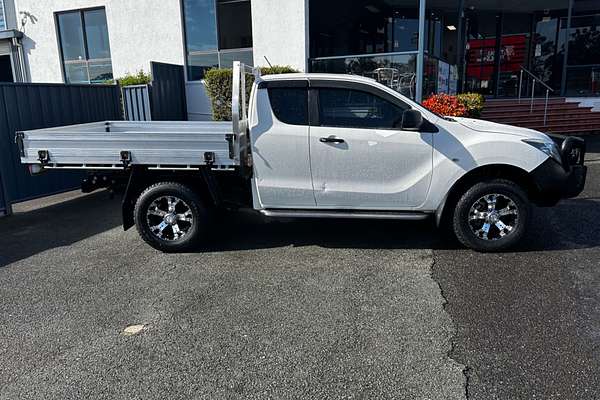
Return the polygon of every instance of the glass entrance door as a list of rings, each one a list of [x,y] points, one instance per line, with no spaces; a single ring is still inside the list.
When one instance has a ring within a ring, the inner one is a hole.
[[[500,97],[517,97],[519,93],[519,85],[522,67],[530,71],[545,83],[556,89],[554,94],[558,95],[560,91],[562,68],[562,59],[559,54],[560,41],[560,18],[567,14],[569,0],[537,0],[514,2],[499,2],[491,0],[465,0],[465,19],[464,44],[465,52],[463,80],[463,90],[477,92],[487,96]],[[531,89],[531,82],[526,79],[528,75],[524,74],[522,89],[524,95]]]
[[[529,69],[530,51],[530,33],[532,25],[532,14],[510,13],[502,13],[500,20],[501,36],[501,40],[499,52],[498,77],[496,92],[496,97],[518,97],[518,91],[521,68],[522,66]]]
[[[493,95],[495,90],[496,69],[495,71],[497,47],[496,39],[497,21],[499,17],[497,13],[485,11],[468,10],[466,14],[465,75],[464,87],[465,91],[480,93],[484,95]]]

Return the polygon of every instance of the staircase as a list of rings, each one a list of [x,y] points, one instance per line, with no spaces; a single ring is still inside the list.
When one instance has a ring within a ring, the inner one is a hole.
[[[593,133],[600,133],[600,112],[593,112],[591,107],[580,107],[579,102],[566,102],[564,98],[550,98],[548,102],[546,123],[544,124],[545,98],[535,98],[531,108],[531,98],[519,101],[515,99],[487,99],[481,118],[485,120],[534,129],[543,132],[570,135]]]

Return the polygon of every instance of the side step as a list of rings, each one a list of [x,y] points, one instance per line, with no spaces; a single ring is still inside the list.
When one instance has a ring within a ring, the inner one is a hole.
[[[283,209],[279,210],[269,209],[264,210],[260,210],[260,213],[268,217],[303,218],[334,218],[357,219],[384,219],[407,220],[425,220],[433,214],[415,212],[401,212],[379,211],[326,210],[291,210]]]

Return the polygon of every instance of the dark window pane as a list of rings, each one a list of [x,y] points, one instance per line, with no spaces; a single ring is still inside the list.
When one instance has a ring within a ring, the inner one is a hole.
[[[253,54],[252,50],[247,50],[243,51],[229,51],[220,53],[220,68],[232,68],[233,64],[233,61],[240,61],[245,64],[252,66],[253,64]]]
[[[272,88],[268,90],[271,107],[277,119],[284,123],[292,125],[308,125],[308,92],[307,88]]]
[[[86,59],[82,26],[81,21],[81,16],[80,12],[71,12],[67,13],[58,14],[58,18],[59,28],[63,58],[65,60],[82,60]]]
[[[250,1],[224,1],[218,3],[219,37],[219,49],[230,49],[252,47],[251,6]]]
[[[188,52],[214,50],[217,50],[217,43],[215,7],[214,0],[183,0],[185,20],[185,27],[187,50]]]
[[[310,52],[312,57],[341,56],[406,51],[416,50],[418,41],[418,12],[419,4],[418,0],[376,0],[372,1],[360,0],[311,0],[309,6]]]
[[[110,58],[110,50],[107,25],[105,13],[105,9],[97,9],[97,10],[84,11],[84,17],[86,34],[88,49],[88,57],[91,59],[95,59]]]
[[[73,62],[65,63],[64,70],[65,68],[65,73],[66,83],[72,83],[70,84],[79,83],[89,83],[89,80],[86,60],[81,62]]]
[[[192,81],[199,80],[203,79],[205,72],[210,69],[218,67],[218,57],[217,53],[212,53],[208,54],[188,55],[188,80]]]
[[[397,128],[401,127],[403,109],[379,97],[363,91],[342,89],[319,89],[320,122],[322,126],[363,128],[377,129],[386,129]]]

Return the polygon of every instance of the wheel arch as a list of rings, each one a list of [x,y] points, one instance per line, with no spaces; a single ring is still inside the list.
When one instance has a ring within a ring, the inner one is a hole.
[[[539,191],[531,175],[525,170],[519,167],[513,165],[503,164],[489,164],[472,169],[464,174],[453,184],[436,212],[436,223],[439,227],[445,219],[451,216],[451,211],[462,193],[475,184],[482,181],[492,179],[504,179],[512,181],[519,185],[526,193],[530,201],[536,204],[541,204],[542,200],[539,195]]]

